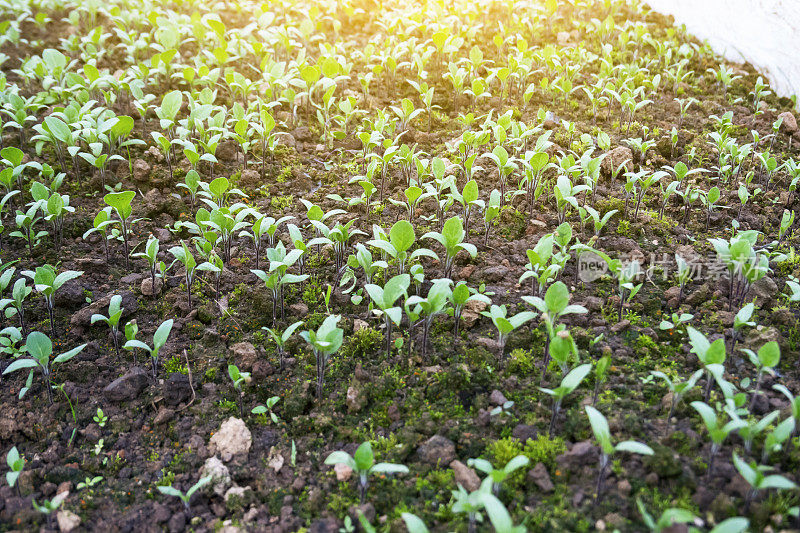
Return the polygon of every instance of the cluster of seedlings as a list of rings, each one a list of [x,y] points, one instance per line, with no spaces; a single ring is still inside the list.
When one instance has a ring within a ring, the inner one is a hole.
[[[29,464],[42,469],[44,444],[0,430],[8,465],[7,484],[62,531],[79,512],[90,530],[93,512],[118,520],[125,512],[83,506],[99,483],[120,491],[103,444],[114,435],[100,397],[107,382],[72,364],[102,359],[114,378],[144,364],[153,396],[173,374],[187,374],[192,399],[172,415],[205,432],[206,396],[230,389],[237,419],[276,429],[284,446],[291,441],[291,467],[334,495],[315,507],[302,487],[277,514],[265,489],[256,497],[281,523],[213,507],[215,478],[192,470],[155,483],[160,494],[180,499],[187,522],[170,522],[169,529],[207,530],[225,526],[320,531],[535,531],[605,529],[731,533],[797,526],[800,412],[798,383],[796,190],[800,179],[794,100],[777,98],[757,75],[720,62],[714,54],[634,0],[463,1],[362,6],[355,2],[163,2],[34,0],[0,3],[0,279],[2,402],[45,414],[42,424],[54,424],[59,401],[68,405],[72,422],[63,443],[75,454],[106,456],[103,473],[76,484],[82,499],[20,483]],[[422,438],[401,439],[403,422],[351,405],[352,371],[397,381],[387,398],[409,420],[423,417],[429,389],[445,385],[437,410],[449,404],[440,433],[480,433],[481,445],[454,443],[467,458],[444,483],[434,480],[449,464],[425,465],[407,450]],[[224,356],[222,379],[208,365],[189,330],[197,325],[219,337],[251,340],[270,364],[269,380],[254,362]],[[628,483],[628,467],[645,477],[678,434],[699,438],[672,461],[686,465],[677,483]],[[735,505],[721,506],[686,494],[706,482],[726,493],[729,479],[746,484]],[[558,468],[589,441],[592,452],[581,459],[597,476],[585,484],[575,464],[569,482]],[[321,442],[310,437],[306,420],[335,416],[346,404],[348,431],[320,423]],[[452,406],[476,390],[492,392],[493,410],[471,399],[460,411]],[[106,436],[90,445],[76,435],[91,423]],[[145,390],[114,416],[151,406]],[[268,446],[252,471],[283,463]],[[710,282],[696,269],[705,253],[719,276]],[[75,382],[86,384],[92,401],[76,405]],[[127,301],[131,274],[138,274],[140,298]],[[512,431],[519,444],[511,453],[499,453]],[[88,305],[93,310],[85,327],[72,328]],[[669,259],[658,268],[646,260],[656,251]],[[537,460],[536,446],[564,449]],[[548,482],[525,484],[542,466]],[[515,428],[534,428],[540,438],[519,437]],[[779,306],[785,319],[780,330],[771,316]],[[130,501],[145,507],[157,492]],[[663,394],[663,415],[650,397]],[[588,261],[601,272],[586,278]]]

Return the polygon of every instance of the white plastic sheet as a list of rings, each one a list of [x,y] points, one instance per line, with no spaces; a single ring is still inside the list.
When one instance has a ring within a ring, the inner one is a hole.
[[[772,89],[780,96],[800,95],[800,0],[645,0],[653,10],[668,15],[673,15],[677,25],[685,24],[689,32],[701,40],[707,40],[715,51],[729,60],[737,62],[749,62],[769,80]]]

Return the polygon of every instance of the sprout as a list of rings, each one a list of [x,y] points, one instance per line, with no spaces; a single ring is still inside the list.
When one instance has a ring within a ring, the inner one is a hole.
[[[186,512],[188,513],[190,509],[190,501],[195,492],[196,492],[212,480],[212,476],[206,476],[201,478],[184,493],[170,485],[168,486],[157,486],[157,488],[161,493],[169,496],[178,497],[184,505]]]
[[[600,498],[602,486],[602,482],[611,457],[615,453],[620,451],[642,455],[652,455],[654,452],[650,447],[642,443],[635,441],[624,441],[620,442],[615,445],[612,443],[610,431],[606,418],[597,410],[593,407],[587,405],[585,409],[596,440],[600,446],[601,450],[601,457],[596,492],[596,499]]]
[[[383,474],[408,473],[409,469],[405,465],[390,463],[376,463],[371,445],[369,441],[361,444],[356,450],[353,456],[343,451],[333,451],[325,460],[325,464],[330,465],[342,464],[352,469],[359,476],[359,490],[360,500],[362,504],[365,502],[366,491],[369,483],[369,475],[374,474]]]

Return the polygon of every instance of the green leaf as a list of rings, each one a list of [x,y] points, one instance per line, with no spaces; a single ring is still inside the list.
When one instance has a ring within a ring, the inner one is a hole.
[[[86,344],[81,345],[61,354],[54,358],[53,363],[62,363],[67,361],[71,359],[85,348]]]
[[[545,302],[548,308],[552,313],[557,314],[561,313],[567,306],[569,302],[569,290],[563,282],[557,281],[549,287],[545,295]]]
[[[13,372],[20,369],[29,368],[33,368],[39,366],[37,362],[33,359],[29,358],[21,358],[16,360],[9,364],[7,368],[3,371],[3,375]]]
[[[401,516],[404,522],[409,533],[429,533],[428,529],[424,523],[419,517],[415,515],[410,513],[405,512],[401,514]]]
[[[52,342],[48,336],[43,333],[34,331],[29,334],[26,341],[26,349],[32,357],[41,362],[47,363],[52,353]]]
[[[648,446],[642,443],[634,441],[623,441],[618,443],[615,447],[615,451],[621,451],[643,455],[653,455],[653,450]]]
[[[344,464],[352,469],[355,469],[355,462],[352,456],[347,453],[343,451],[333,451],[325,460],[325,464],[328,465]]]
[[[778,365],[780,358],[780,347],[776,341],[770,341],[763,345],[758,351],[758,359],[764,367],[773,368]]]
[[[44,119],[44,121],[47,127],[56,139],[61,142],[67,144],[71,144],[73,139],[71,130],[69,126],[59,118],[53,116],[49,116]]]
[[[161,349],[160,348],[165,345],[170,334],[171,330],[173,326],[173,318],[165,321],[159,326],[154,334],[153,341],[155,350]]]
[[[412,224],[407,220],[403,219],[396,222],[389,231],[390,242],[398,252],[403,252],[408,250],[413,244],[415,240],[415,233]]]

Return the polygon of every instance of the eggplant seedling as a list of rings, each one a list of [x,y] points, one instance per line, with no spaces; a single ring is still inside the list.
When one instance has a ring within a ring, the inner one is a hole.
[[[55,337],[54,311],[55,303],[55,293],[59,289],[68,281],[75,279],[83,275],[83,271],[73,271],[69,270],[56,274],[55,268],[50,265],[45,265],[37,268],[35,272],[31,271],[22,271],[23,275],[33,280],[35,289],[44,297],[50,321],[51,331],[51,335]]]
[[[774,467],[763,465],[759,465],[754,461],[747,463],[735,452],[733,454],[733,463],[737,470],[740,474],[750,486],[745,499],[745,504],[744,511],[748,512],[752,501],[756,496],[759,491],[771,489],[784,490],[792,490],[798,487],[795,483],[783,476],[776,474],[766,475]]]
[[[612,455],[618,452],[627,452],[642,455],[653,455],[653,450],[648,446],[642,443],[635,441],[623,441],[613,445],[609,427],[605,416],[592,406],[586,406],[585,409],[593,432],[596,440],[601,448],[601,453],[600,464],[596,489],[596,493],[595,502],[599,499],[601,495],[603,480]]]
[[[41,371],[44,378],[49,403],[52,404],[52,400],[51,383],[52,379],[51,366],[59,365],[71,359],[85,348],[86,343],[58,355],[50,361],[53,351],[53,347],[52,342],[48,336],[43,333],[34,331],[27,336],[25,347],[28,357],[22,357],[15,360],[9,364],[4,371],[3,375],[8,374],[21,369],[34,369],[38,367]],[[31,375],[27,380],[31,381]]]
[[[553,399],[551,420],[549,427],[549,434],[552,439],[554,433],[556,420],[561,409],[563,400],[576,389],[583,381],[592,369],[592,364],[586,363],[571,370],[561,381],[560,385],[554,389],[550,389],[539,387],[540,391],[552,397]]]
[[[733,418],[725,424],[724,419],[720,418],[715,410],[706,403],[698,401],[695,401],[690,404],[700,415],[705,425],[712,443],[709,455],[707,475],[710,478],[712,474],[715,458],[723,443],[730,433],[741,428],[746,425],[744,421],[739,418]]]
[[[760,392],[762,377],[765,372],[774,375],[777,366],[780,360],[780,347],[776,341],[770,341],[760,347],[757,353],[749,349],[742,350],[748,357],[751,363],[756,367],[757,373],[756,382],[748,409],[752,411],[756,397]]]
[[[262,327],[262,329],[268,332],[275,343],[279,357],[279,368],[282,372],[284,368],[284,360],[286,353],[286,344],[298,327],[299,327],[304,323],[301,321],[297,321],[289,326],[281,332],[279,329],[275,328]]]
[[[128,350],[141,349],[149,354],[151,358],[153,377],[157,377],[157,371],[160,351],[166,343],[171,332],[174,320],[170,319],[165,321],[158,327],[153,336],[153,344],[152,348],[143,342],[134,338],[127,341],[123,347]]]
[[[91,324],[101,321],[106,323],[110,329],[114,345],[116,355],[119,356],[119,341],[118,337],[119,331],[119,325],[122,314],[124,310],[122,306],[122,296],[118,295],[113,295],[110,300],[108,310],[108,316],[100,314],[93,314],[91,317]]]
[[[182,502],[187,513],[190,511],[190,501],[195,492],[196,492],[212,480],[212,476],[206,476],[199,479],[198,482],[188,489],[185,493],[171,486],[157,486],[157,488],[161,493],[169,496],[178,497]]]
[[[24,457],[20,455],[16,446],[13,446],[7,454],[6,460],[9,470],[5,475],[7,484],[12,488],[16,485],[17,481],[23,470],[25,465],[25,461]],[[19,487],[16,488],[19,492]]]
[[[502,483],[512,474],[516,471],[528,465],[531,461],[524,455],[518,455],[513,458],[502,468],[497,469],[488,461],[484,459],[470,459],[467,464],[486,474],[492,483],[492,491],[495,495],[499,494]]]
[[[251,374],[248,372],[242,372],[235,364],[228,364],[228,374],[233,384],[233,386],[237,393],[237,401],[239,408],[241,418],[244,418],[243,399],[244,394],[243,385],[251,381]]]
[[[409,469],[405,465],[381,462],[382,463],[375,463],[375,457],[370,442],[368,441],[361,444],[356,450],[353,456],[343,451],[333,451],[325,460],[325,464],[330,465],[342,464],[352,469],[359,476],[359,489],[360,503],[364,503],[369,481],[370,474],[385,474],[408,473]]]
[[[665,383],[672,395],[669,412],[668,411],[667,420],[671,420],[673,414],[682,397],[696,386],[697,382],[703,374],[703,370],[699,369],[692,374],[688,380],[684,381],[674,381],[661,371],[650,371],[652,376],[662,379]]]
[[[343,343],[343,329],[336,326],[341,319],[341,315],[329,315],[323,322],[316,331],[312,330],[304,331],[300,333],[301,337],[308,343],[314,353],[316,361],[317,379],[317,398],[321,400],[324,384],[324,380],[325,372],[330,356],[337,352]]]
[[[499,361],[502,363],[504,359],[505,346],[510,335],[513,331],[534,318],[537,315],[531,311],[522,311],[509,317],[505,304],[502,305],[492,305],[488,311],[481,312],[482,315],[491,319],[497,330],[498,334],[497,340]]]

